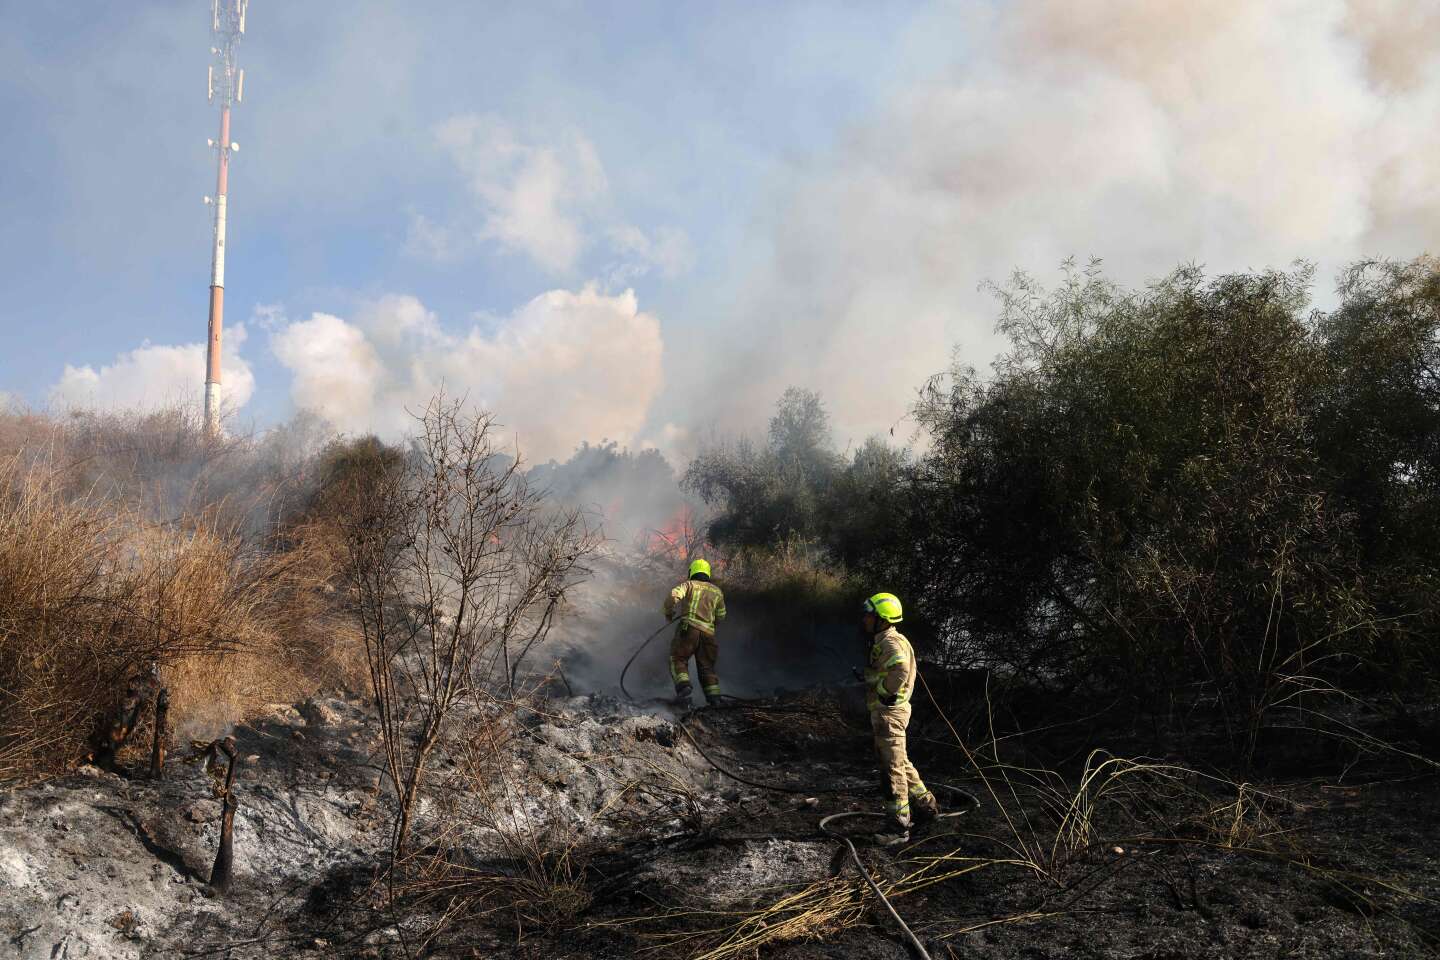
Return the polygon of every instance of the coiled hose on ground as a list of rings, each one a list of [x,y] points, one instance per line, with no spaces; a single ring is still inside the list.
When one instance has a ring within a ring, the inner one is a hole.
[[[923,960],[931,960],[930,956],[913,932],[897,912],[862,861],[854,844],[849,837],[831,826],[835,822],[850,818],[884,818],[888,815],[879,811],[846,811],[822,817],[818,823],[821,832],[844,843],[861,875],[903,932],[912,951]],[[789,794],[837,794],[851,792],[845,788],[808,786],[796,787],[763,783],[743,777],[724,767],[708,753],[681,718],[676,718],[676,725],[710,766],[725,776],[740,783],[760,789]],[[966,799],[970,804],[964,809],[940,814],[937,819],[949,819],[963,816],[979,808],[980,800],[966,790],[947,784],[931,783],[932,789],[943,789]],[[620,682],[622,693],[632,702],[641,703],[625,688],[625,677],[630,667],[646,647],[671,624],[666,623],[646,638],[633,653],[621,673]],[[726,697],[737,702],[756,702],[742,698]]]

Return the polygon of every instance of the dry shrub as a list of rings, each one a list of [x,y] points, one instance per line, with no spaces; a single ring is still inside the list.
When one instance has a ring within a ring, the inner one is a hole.
[[[179,730],[207,733],[225,728],[261,703],[299,698],[322,687],[357,685],[363,674],[363,649],[349,620],[339,616],[331,585],[334,557],[323,535],[303,528],[260,536],[250,527],[261,489],[238,511],[234,499],[207,504],[189,498],[179,516],[158,516],[139,474],[96,475],[96,463],[124,448],[157,477],[164,463],[186,461],[197,450],[184,423],[168,423],[178,435],[165,442],[166,420],[142,420],[148,430],[103,438],[66,423],[10,414],[0,418],[0,440],[15,452],[0,467],[0,780],[54,774],[83,757],[87,738],[118,701],[128,679],[156,666],[171,695],[171,718]]]
[[[1053,768],[1018,765],[1003,760],[993,725],[992,705],[986,700],[991,725],[989,741],[972,752],[921,677],[922,687],[1000,816],[1005,829],[993,839],[1007,855],[1008,862],[1026,867],[1039,879],[1060,889],[1072,884],[1076,869],[1091,870],[1093,855],[1117,847],[1123,851],[1135,845],[1183,839],[1255,853],[1279,852],[1293,838],[1276,823],[1275,812],[1292,808],[1291,802],[1248,785],[1179,765],[1154,759],[1117,757],[1102,749],[1091,750],[1073,777]]]
[[[189,630],[207,640],[199,650],[186,650],[162,670],[178,729],[200,737],[213,737],[262,704],[299,700],[321,689],[362,689],[365,675],[363,644],[351,619],[338,609],[327,575],[326,556],[305,539],[282,551],[250,550],[238,535],[219,536],[208,530],[177,549],[173,543],[166,548],[163,578],[151,578],[152,595],[161,607],[189,620]]]
[[[62,436],[62,427],[53,419],[30,411],[13,409],[0,409],[0,457],[7,461],[23,453],[53,449]]]
[[[612,922],[613,926],[666,926],[663,930],[640,933],[651,945],[643,953],[679,951],[698,960],[736,960],[763,955],[782,944],[829,941],[883,908],[873,888],[857,872],[847,868],[841,873],[808,883],[787,885],[773,892],[777,899],[751,907],[743,905],[719,907],[704,905],[672,909],[651,917],[630,918]],[[904,899],[936,885],[994,867],[1014,864],[1013,860],[965,855],[959,847],[937,855],[920,852],[917,844],[902,851],[903,859],[887,867],[886,857],[870,855],[867,868],[883,896],[902,912]]]
[[[473,410],[441,393],[418,415],[411,462],[358,485],[342,523],[347,550],[346,575],[364,640],[378,722],[383,736],[385,769],[399,799],[391,839],[391,858],[400,862],[434,752],[463,706],[498,686],[514,695],[518,665],[532,648],[544,643],[569,591],[588,574],[584,564],[600,540],[579,509],[554,507],[525,477],[521,460],[498,447],[494,416]]]
[[[75,411],[60,417],[0,412],[0,456],[20,455],[26,462],[46,462],[54,469],[66,495],[72,498],[97,498],[124,505],[159,523],[183,523],[187,517],[204,514],[222,525],[242,528],[247,535],[262,537],[292,523],[324,479],[315,477],[318,456],[331,436],[327,427],[313,415],[302,414],[263,433],[244,432],[218,437],[207,436],[198,408],[179,405],[150,411]]]
[[[848,637],[853,630],[853,612],[861,599],[873,591],[850,570],[825,558],[816,543],[792,536],[772,547],[747,547],[734,551],[720,550],[709,555],[715,558],[720,580],[734,609],[751,611],[775,626],[775,630],[808,633],[817,625],[845,630]]]

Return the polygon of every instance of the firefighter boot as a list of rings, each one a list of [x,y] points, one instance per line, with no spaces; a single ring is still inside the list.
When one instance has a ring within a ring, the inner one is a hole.
[[[937,800],[932,792],[928,792],[920,796],[911,798],[911,806],[914,823],[916,830],[922,830],[935,822],[941,813]]]
[[[876,839],[882,846],[891,846],[907,842],[910,838],[910,824],[907,818],[903,818],[897,814],[891,813],[886,818],[885,824],[879,830]]]
[[[885,822],[878,832],[877,840],[883,845],[888,846],[908,841],[909,837],[911,822],[908,803],[903,804],[891,799],[886,805],[886,815]]]
[[[688,683],[684,683],[676,686],[675,695],[676,702],[689,703],[693,690],[692,686]]]

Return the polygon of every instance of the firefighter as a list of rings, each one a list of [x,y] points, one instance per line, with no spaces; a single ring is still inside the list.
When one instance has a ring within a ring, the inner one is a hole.
[[[912,645],[894,626],[903,620],[900,600],[891,593],[878,593],[863,603],[862,632],[869,645],[867,667],[864,675],[873,736],[888,799],[887,810],[889,820],[885,832],[907,835],[911,824],[922,827],[934,820],[940,813],[937,800],[924,784],[907,755],[906,731],[911,715],[910,701],[917,678],[917,665]]]
[[[716,626],[727,615],[722,591],[710,581],[711,566],[705,559],[696,559],[690,564],[688,579],[671,590],[664,603],[663,612],[668,622],[679,618],[679,625],[670,647],[670,666],[677,699],[688,701],[693,691],[687,664],[691,655],[695,657],[701,685],[708,704],[717,705],[721,694],[720,683],[715,668],[717,659]]]

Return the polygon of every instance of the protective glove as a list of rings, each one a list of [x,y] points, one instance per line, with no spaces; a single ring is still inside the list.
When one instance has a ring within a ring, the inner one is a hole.
[[[898,694],[894,693],[883,693],[878,696],[878,702],[887,707],[893,707],[898,701]]]

